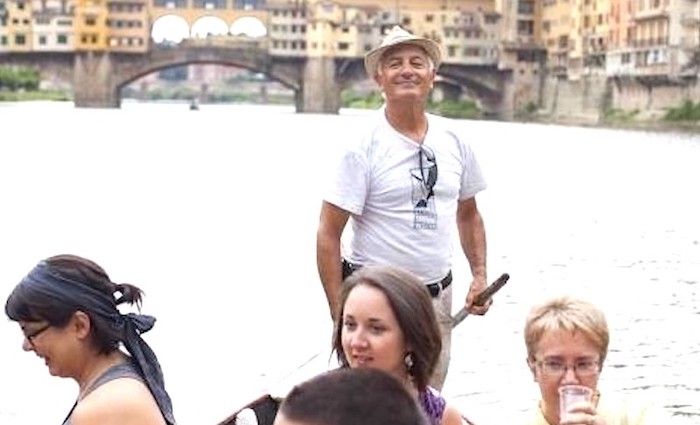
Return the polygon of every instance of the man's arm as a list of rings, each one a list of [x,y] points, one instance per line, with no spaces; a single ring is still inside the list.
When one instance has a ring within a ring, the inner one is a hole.
[[[342,233],[349,217],[351,213],[325,201],[324,200],[321,210],[319,227],[317,233],[317,264],[319,276],[323,285],[330,311],[332,320],[336,320],[339,309],[339,299],[342,280],[342,271],[340,245]]]
[[[477,207],[476,199],[474,197],[458,202],[457,217],[457,224],[461,245],[464,253],[469,263],[473,278],[465,303],[470,313],[481,315],[485,314],[489,307],[492,301],[490,301],[484,306],[480,306],[472,305],[475,297],[486,288],[486,242],[484,222],[480,213]]]

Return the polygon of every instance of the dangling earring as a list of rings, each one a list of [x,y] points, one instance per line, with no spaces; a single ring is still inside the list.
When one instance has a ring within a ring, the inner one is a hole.
[[[404,363],[406,367],[408,372],[411,372],[411,370],[414,364],[413,357],[411,353],[409,352],[405,355],[404,359]]]

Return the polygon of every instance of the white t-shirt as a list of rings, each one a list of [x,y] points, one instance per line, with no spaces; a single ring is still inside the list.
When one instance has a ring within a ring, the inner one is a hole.
[[[343,254],[350,262],[363,265],[383,264],[394,265],[411,271],[428,284],[443,279],[451,267],[452,233],[456,228],[457,201],[471,198],[486,187],[480,168],[469,145],[449,129],[449,120],[428,114],[428,130],[422,145],[401,134],[389,125],[382,108],[367,135],[344,150],[324,197],[326,201],[351,213],[353,236],[349,249]],[[430,154],[434,155],[438,173],[433,195],[426,200],[428,192],[426,184],[432,163],[428,160]],[[423,171],[422,175],[419,165],[419,153],[423,148]]]

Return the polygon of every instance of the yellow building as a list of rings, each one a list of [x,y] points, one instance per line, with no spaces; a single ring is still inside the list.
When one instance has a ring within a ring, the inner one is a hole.
[[[606,71],[607,75],[629,75],[633,73],[634,67],[633,57],[635,49],[633,43],[635,27],[633,17],[633,6],[637,0],[611,0],[610,15],[608,20],[609,32],[608,49],[606,57]]]
[[[6,0],[0,0],[0,52],[7,51],[8,49],[8,36],[7,32],[8,18],[6,4]]]
[[[581,44],[584,72],[587,74],[605,74],[605,64],[606,56],[610,35],[609,22],[612,5],[610,0],[583,0],[581,7]]]
[[[32,50],[32,17],[31,2],[23,0],[8,0],[5,4],[6,11],[5,18],[4,35],[6,43],[4,47],[9,51],[22,52]]]
[[[74,18],[75,48],[78,51],[103,51],[107,50],[108,42],[108,29],[107,25],[108,13],[107,0],[77,0]]]
[[[106,42],[110,51],[121,52],[132,52],[134,53],[145,52],[150,48],[150,27],[147,4],[145,0],[107,0],[107,11],[108,13],[106,21],[107,31],[107,38]]]

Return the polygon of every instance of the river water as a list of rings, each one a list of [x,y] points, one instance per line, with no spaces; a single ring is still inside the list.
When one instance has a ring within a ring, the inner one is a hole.
[[[294,379],[288,375],[316,353],[326,359],[332,326],[315,268],[315,236],[324,171],[337,144],[359,133],[368,112],[344,111],[338,116],[294,114],[290,107],[205,105],[198,111],[189,111],[186,104],[143,104],[126,102],[120,110],[75,109],[68,103],[0,104],[0,298],[3,303],[11,289],[39,259],[59,253],[77,253],[103,264],[114,281],[135,283],[146,291],[143,312],[158,316],[158,325],[145,337],[159,355],[180,424],[215,424],[260,391]],[[490,277],[506,272],[512,276],[486,317],[468,317],[453,336],[453,359],[444,394],[479,425],[508,423],[537,399],[539,392],[526,367],[522,329],[529,306],[550,296],[568,294],[585,297],[605,309],[611,329],[610,353],[599,384],[604,393],[616,392],[647,400],[665,410],[672,425],[700,424],[700,201],[700,136],[462,120],[455,125],[470,139],[490,186],[477,198],[487,226]],[[40,359],[21,350],[22,336],[14,323],[0,319],[0,424],[60,423],[78,391],[73,381],[51,377]],[[469,281],[465,259],[456,258],[455,311]]]

